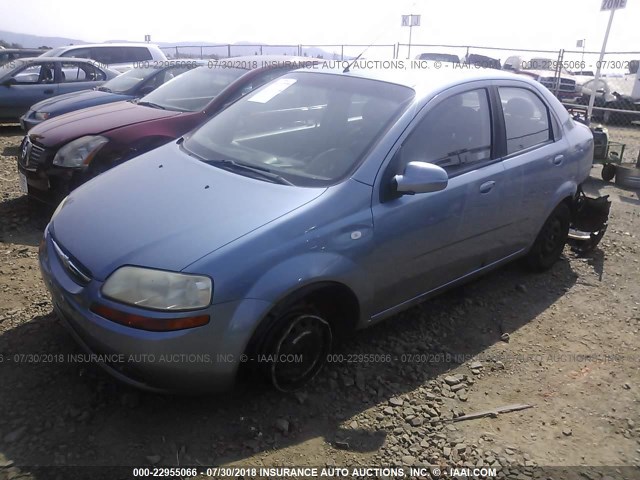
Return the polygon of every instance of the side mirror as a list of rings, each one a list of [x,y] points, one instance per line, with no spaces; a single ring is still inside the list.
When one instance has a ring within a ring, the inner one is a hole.
[[[9,86],[17,84],[17,82],[15,78],[14,77],[10,77],[2,82],[2,85],[7,86]]]
[[[436,192],[445,189],[448,184],[448,176],[445,170],[441,167],[430,163],[414,161],[408,163],[402,175],[395,175],[392,180],[395,187],[395,191],[402,194],[410,194]]]

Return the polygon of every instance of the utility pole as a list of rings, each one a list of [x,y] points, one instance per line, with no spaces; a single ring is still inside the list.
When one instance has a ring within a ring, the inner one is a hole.
[[[611,11],[598,61],[596,65],[596,74],[594,80],[594,86],[598,86],[601,73],[602,62],[605,54],[608,39],[610,32],[615,11],[626,7],[627,0],[602,0],[601,7],[601,11]],[[588,121],[590,121],[595,101],[596,88],[592,89],[591,95],[589,101],[587,113]]]

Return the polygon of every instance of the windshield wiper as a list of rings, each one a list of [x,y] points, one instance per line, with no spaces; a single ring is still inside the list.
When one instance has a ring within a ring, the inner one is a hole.
[[[294,185],[293,183],[276,173],[266,168],[241,163],[231,160],[224,159],[222,160],[203,160],[207,163],[231,171],[240,171],[251,172],[280,184],[292,186]]]
[[[161,105],[154,103],[146,101],[140,101],[139,100],[138,105],[148,106],[154,108],[162,109],[163,110],[167,110],[167,108]]]

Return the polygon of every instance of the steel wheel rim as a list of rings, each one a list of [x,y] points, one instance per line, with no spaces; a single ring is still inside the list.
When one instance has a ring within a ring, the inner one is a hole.
[[[271,361],[271,379],[276,388],[283,391],[289,391],[297,389],[310,380],[320,371],[326,357],[330,350],[332,339],[331,329],[328,323],[318,315],[302,314],[296,317],[278,339],[274,355]],[[301,361],[297,359],[302,356]]]

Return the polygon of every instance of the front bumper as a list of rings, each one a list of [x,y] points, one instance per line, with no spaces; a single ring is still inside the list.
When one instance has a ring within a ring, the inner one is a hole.
[[[47,229],[40,253],[40,266],[43,278],[51,296],[55,311],[73,337],[98,365],[111,375],[121,381],[138,388],[156,392],[203,392],[224,391],[233,387],[242,359],[242,355],[256,324],[266,313],[271,306],[266,302],[255,300],[245,300],[210,306],[204,313],[210,314],[211,321],[202,327],[168,332],[153,332],[133,328],[110,321],[92,312],[89,307],[96,302],[124,311],[141,314],[141,310],[110,301],[100,296],[101,282],[93,279],[85,286],[78,285],[70,276],[54,250],[51,237]],[[144,311],[147,316],[162,315]]]
[[[57,205],[63,198],[67,196],[84,171],[79,169],[65,168],[55,166],[51,163],[56,152],[37,145],[32,145],[25,149],[26,136],[20,147],[17,165],[19,173],[25,176],[28,195],[40,201],[48,204]]]

